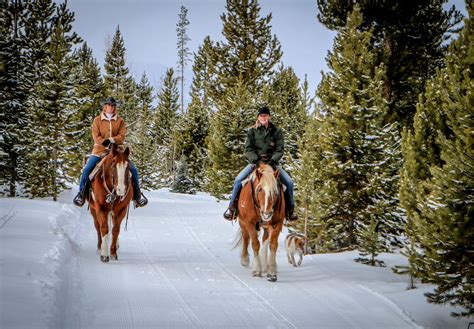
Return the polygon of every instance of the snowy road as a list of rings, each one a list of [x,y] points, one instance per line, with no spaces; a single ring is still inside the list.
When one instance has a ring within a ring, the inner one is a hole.
[[[78,236],[76,255],[70,260],[77,263],[70,267],[69,277],[73,288],[58,313],[69,314],[59,326],[71,328],[151,328],[156,326],[172,328],[226,328],[230,327],[313,328],[417,328],[415,324],[387,299],[354,282],[339,279],[331,263],[320,262],[318,258],[306,257],[301,268],[293,269],[286,261],[284,249],[281,242],[278,258],[280,271],[278,283],[271,283],[262,278],[251,278],[250,269],[240,266],[239,251],[231,249],[237,227],[223,221],[221,215],[223,206],[207,197],[159,194],[150,196],[150,206],[132,212],[127,231],[121,231],[119,261],[106,264],[101,263],[95,252],[96,238],[89,214],[84,211],[81,215],[81,232]]]
[[[5,284],[1,287],[0,328],[252,328],[466,328],[465,322],[450,320],[447,310],[426,303],[419,289],[410,293],[405,290],[407,278],[392,274],[390,268],[374,268],[353,262],[356,252],[306,256],[301,267],[295,268],[287,263],[282,234],[277,258],[279,274],[277,283],[270,283],[265,278],[251,278],[251,270],[240,265],[239,250],[231,250],[238,226],[224,221],[221,216],[226,205],[207,195],[188,196],[161,191],[148,193],[150,203],[147,207],[131,211],[127,232],[123,223],[120,238],[119,260],[101,263],[96,252],[96,235],[92,220],[85,207],[79,210],[69,204],[29,200],[0,200],[2,207],[17,207],[17,217],[6,224],[0,232],[2,245],[1,274]],[[35,297],[46,302],[40,306],[29,305],[28,292],[39,290],[43,296]],[[400,261],[401,256],[386,254],[382,260],[392,265]],[[47,225],[39,220],[46,213],[55,230],[47,233]],[[16,308],[31,306],[27,316],[13,314]],[[25,240],[39,243],[35,249],[19,241],[20,231]],[[41,226],[35,227],[30,236],[27,229],[31,224],[31,216]],[[37,313],[42,315],[42,321],[31,324]],[[55,242],[53,249],[46,243],[48,239]],[[33,264],[40,257],[41,267]],[[63,201],[69,200],[70,195],[64,195]],[[18,292],[17,286],[25,289]]]

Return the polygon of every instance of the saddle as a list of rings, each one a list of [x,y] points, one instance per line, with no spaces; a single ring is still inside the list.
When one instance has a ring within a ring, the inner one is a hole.
[[[89,179],[92,183],[92,181],[97,174],[101,171],[102,165],[105,160],[105,156],[103,156],[99,162],[96,165],[89,176]]]

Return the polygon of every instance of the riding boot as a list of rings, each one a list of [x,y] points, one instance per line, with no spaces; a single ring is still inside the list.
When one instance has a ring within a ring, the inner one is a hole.
[[[78,192],[73,201],[73,203],[77,206],[81,207],[84,205],[86,197],[86,193],[90,188],[90,182],[87,178],[87,181],[85,185],[82,190]]]
[[[235,216],[237,212],[237,201],[235,201],[228,207],[223,216],[224,218],[225,219],[231,221],[235,219]]]
[[[297,220],[298,220],[298,215],[294,211],[294,207],[289,207],[287,211],[286,212],[286,218],[289,222],[293,222]]]
[[[134,185],[134,199],[133,197],[135,208],[142,207],[146,206],[148,202],[148,199],[144,196],[139,187]]]

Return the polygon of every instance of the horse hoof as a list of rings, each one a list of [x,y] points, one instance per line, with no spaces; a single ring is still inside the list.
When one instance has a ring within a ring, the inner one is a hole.
[[[116,255],[111,255],[110,258],[112,260],[118,260],[118,256],[115,254]]]
[[[261,272],[257,271],[253,271],[252,274],[253,277],[261,277]]]
[[[276,282],[277,280],[277,275],[275,274],[267,274],[267,280],[271,282]]]
[[[109,262],[110,259],[109,256],[100,256],[101,261],[104,262]]]

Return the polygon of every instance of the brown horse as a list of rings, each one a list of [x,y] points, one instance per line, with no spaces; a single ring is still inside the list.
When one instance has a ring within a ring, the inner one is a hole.
[[[94,219],[94,222],[98,237],[98,242],[97,246],[101,261],[106,262],[110,259],[114,260],[118,260],[117,251],[119,247],[118,238],[120,231],[120,225],[128,210],[129,204],[133,197],[133,190],[129,168],[129,151],[128,147],[123,151],[119,150],[114,143],[112,149],[100,164],[100,170],[91,181],[92,192],[88,199],[90,206],[90,211]],[[110,244],[110,231],[112,234],[112,240]]]
[[[285,205],[282,188],[277,179],[279,172],[278,170],[274,171],[271,166],[262,163],[254,170],[250,176],[250,181],[242,188],[238,204],[238,217],[240,228],[240,238],[239,243],[242,243],[241,262],[243,266],[247,266],[249,262],[248,246],[251,239],[254,256],[253,263],[252,275],[261,277],[263,272],[267,272],[267,280],[274,282],[277,280],[277,274],[276,253],[278,246],[278,238],[283,226],[285,215]],[[262,240],[263,248],[262,256],[260,256],[260,242],[258,236],[258,232],[260,227],[264,228],[264,232]],[[270,250],[270,255],[268,258],[268,246]]]

